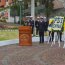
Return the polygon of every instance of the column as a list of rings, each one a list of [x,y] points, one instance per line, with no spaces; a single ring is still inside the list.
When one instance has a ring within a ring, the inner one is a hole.
[[[11,22],[10,19],[10,9],[8,9],[8,21],[6,22]]]
[[[35,20],[35,0],[31,0],[31,16],[33,16],[33,20]]]
[[[31,16],[33,17],[34,23],[34,31],[33,35],[36,35],[36,31],[35,24],[35,0],[31,0]]]

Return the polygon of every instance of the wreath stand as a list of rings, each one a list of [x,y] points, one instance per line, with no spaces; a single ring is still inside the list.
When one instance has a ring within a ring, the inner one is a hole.
[[[65,48],[65,30],[64,33],[64,44],[63,48]]]
[[[52,42],[51,46],[55,45],[56,40],[56,36],[58,39],[58,43],[60,48],[60,33],[57,34],[56,30],[54,33],[54,38]]]

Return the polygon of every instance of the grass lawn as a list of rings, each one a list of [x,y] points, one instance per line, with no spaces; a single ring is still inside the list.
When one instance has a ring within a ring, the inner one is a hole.
[[[17,39],[19,38],[19,31],[14,29],[15,30],[0,30],[0,41],[6,40]],[[48,32],[43,33],[45,34],[46,37],[48,34]]]
[[[4,40],[17,39],[19,36],[18,30],[11,30],[13,31],[9,30],[4,31],[6,30],[0,30],[0,41]]]

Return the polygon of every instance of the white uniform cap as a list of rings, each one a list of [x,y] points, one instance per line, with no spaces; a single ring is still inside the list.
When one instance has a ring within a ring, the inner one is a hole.
[[[36,17],[39,18],[41,17]]]
[[[43,16],[40,16],[40,18],[43,18]]]
[[[33,16],[30,16],[31,19]]]
[[[46,17],[43,18],[46,19]]]
[[[34,16],[25,16],[31,18]]]

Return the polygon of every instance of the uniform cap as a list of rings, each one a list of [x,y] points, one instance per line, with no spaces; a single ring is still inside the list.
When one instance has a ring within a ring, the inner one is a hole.
[[[40,16],[40,18],[43,18],[43,16]]]
[[[31,19],[33,16],[30,16]]]
[[[36,17],[39,18],[41,17]]]

